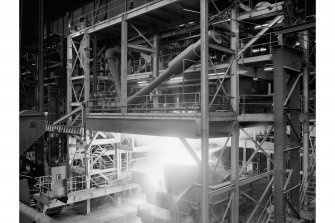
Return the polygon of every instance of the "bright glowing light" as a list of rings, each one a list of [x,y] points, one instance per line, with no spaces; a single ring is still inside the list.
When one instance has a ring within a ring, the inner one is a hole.
[[[224,72],[221,72],[217,73],[217,74],[218,75],[224,75],[226,73]],[[216,73],[210,73],[209,76],[214,76]]]
[[[144,136],[136,137],[137,143],[141,149],[145,146],[148,150],[148,154],[145,161],[140,164],[136,166],[136,170],[146,173],[150,184],[155,188],[163,191],[165,190],[164,173],[164,169],[166,165],[176,164],[183,165],[196,165],[196,163],[188,152],[178,138],[172,137]],[[137,151],[138,146],[133,149]]]
[[[267,50],[266,48],[260,48],[260,52],[263,52]]]
[[[259,52],[260,49],[258,48],[254,49],[252,49],[252,53],[256,53]]]
[[[265,66],[264,71],[271,71],[275,68],[271,67],[266,67]]]
[[[253,28],[257,30],[258,29],[262,28],[263,27],[267,27],[268,25],[269,24],[265,24],[261,25],[257,25]]]

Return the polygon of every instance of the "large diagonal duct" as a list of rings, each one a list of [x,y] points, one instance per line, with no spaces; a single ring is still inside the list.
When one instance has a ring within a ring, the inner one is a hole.
[[[201,38],[197,42],[191,45],[182,52],[171,61],[169,62],[168,67],[165,71],[161,74],[149,84],[133,95],[129,97],[127,103],[130,104],[134,104],[138,102],[140,98],[139,96],[146,95],[148,94],[157,87],[163,82],[171,76],[179,74],[183,72],[183,70],[188,68],[197,62],[200,58],[201,48],[200,49],[201,43]],[[218,35],[215,31],[211,30],[208,33],[209,38],[208,39],[208,43],[215,43],[220,44],[222,43],[222,39],[218,37]]]
[[[121,96],[121,92],[120,77],[119,79],[120,73],[119,60],[116,54],[116,53],[120,54],[120,48],[118,47],[114,47],[106,50],[105,57],[108,67],[113,79],[116,92],[116,96],[120,98]]]

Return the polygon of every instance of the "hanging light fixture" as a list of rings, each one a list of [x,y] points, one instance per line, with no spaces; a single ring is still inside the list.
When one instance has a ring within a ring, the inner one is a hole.
[[[266,64],[264,67],[264,71],[271,71],[275,68],[273,68],[273,64]]]

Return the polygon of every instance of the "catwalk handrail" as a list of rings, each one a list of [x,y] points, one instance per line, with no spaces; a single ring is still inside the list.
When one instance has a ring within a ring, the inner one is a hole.
[[[149,95],[138,96],[140,102],[135,104],[127,104],[127,112],[132,113],[148,113],[152,112],[167,113],[200,113],[200,92],[194,92],[192,93],[185,93]],[[240,106],[242,114],[257,113],[272,113],[273,109],[273,94],[251,94],[249,95],[240,95]],[[105,98],[90,99],[88,105],[89,113],[120,113],[121,105],[118,98]],[[208,99],[212,100],[215,96],[216,99],[211,106],[211,111],[220,112],[226,112],[230,111],[228,107],[227,99],[222,95],[210,95]],[[229,102],[233,97],[229,97]],[[154,102],[154,98],[158,99]]]

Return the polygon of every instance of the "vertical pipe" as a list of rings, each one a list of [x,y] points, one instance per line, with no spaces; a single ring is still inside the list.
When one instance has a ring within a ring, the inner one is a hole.
[[[86,30],[85,32],[82,41],[83,42],[82,57],[83,61],[84,79],[84,102],[82,105],[82,123],[84,128],[83,137],[83,141],[86,142],[86,106],[88,103],[90,95],[90,61],[89,63],[90,55],[90,37],[87,32]],[[85,143],[85,174],[88,178],[86,180],[86,189],[90,189],[90,177],[89,173],[91,172],[90,169],[90,152],[87,143]],[[90,214],[90,200],[89,198],[86,202],[86,214]]]
[[[208,223],[209,221],[209,170],[209,160],[208,162],[209,154],[208,150],[209,138],[209,101],[208,94],[209,96],[208,83],[208,0],[200,0],[200,12],[201,10],[200,19],[201,41],[201,148],[202,166],[201,171],[202,175],[201,180],[202,184],[201,191],[201,223]]]
[[[231,85],[232,107],[237,116],[239,113],[239,104],[240,100],[239,93],[239,85],[238,62],[238,56],[237,54],[239,50],[239,26],[237,20],[237,16],[239,12],[239,5],[236,0],[233,9],[232,7],[231,20],[231,25],[232,35],[231,44],[231,49],[235,51],[235,57],[232,63],[230,85]],[[239,123],[237,122],[232,132],[231,143],[231,183],[233,186],[234,193],[231,206],[231,222],[239,222]]]
[[[243,163],[241,164],[245,165],[247,161],[247,157],[246,159],[247,155],[247,150],[246,152],[247,148],[247,140],[244,141],[243,154]]]
[[[20,13],[19,28],[19,42],[20,56],[21,54],[21,44],[22,40],[21,42],[22,38],[21,40],[22,34],[22,26],[23,10],[24,0],[20,0],[19,2],[20,6]],[[19,69],[20,71],[20,77],[19,81],[21,81],[21,69]],[[21,60],[19,60],[19,67],[21,67]]]
[[[159,38],[158,34],[154,34],[153,39],[153,44],[155,48],[156,53],[154,54],[153,59],[153,77],[156,78],[159,76],[159,42]],[[153,106],[154,108],[158,108],[158,103],[159,103],[157,94],[159,94],[159,90],[157,89],[155,89],[155,95],[153,97]]]
[[[127,59],[128,53],[128,24],[123,15],[121,25],[121,101],[122,105],[121,108],[121,112],[123,113],[127,112],[127,84],[128,62],[127,64],[128,58]]]
[[[268,156],[267,159],[267,172],[271,171],[271,160]],[[268,182],[271,178],[269,175],[267,178]],[[271,157],[271,154],[270,155]]]
[[[116,165],[117,179],[120,179],[121,173],[121,161],[122,163],[121,156],[121,150],[118,148],[119,144],[116,144],[115,149]]]
[[[93,34],[93,94],[94,96],[97,92],[97,34]]]
[[[84,102],[88,102],[90,95],[90,65],[89,61],[90,57],[90,38],[87,32],[86,30],[82,40],[83,42],[83,48],[82,55],[83,61],[84,79]]]
[[[72,92],[72,83],[71,79],[72,75],[72,68],[73,58],[72,45],[71,41],[72,41],[70,36],[68,36],[67,39],[67,100],[66,113],[70,113],[71,112]],[[70,156],[69,146],[67,146],[68,168],[68,177],[71,178],[72,176],[72,174],[70,168],[71,165]],[[70,137],[68,134],[66,139],[68,143],[66,144],[70,144]],[[72,120],[69,117],[68,124],[70,125]]]
[[[309,39],[309,32],[304,30],[303,35],[303,44],[305,52],[305,65],[303,69],[303,101],[304,99],[303,105],[304,103],[303,110],[304,115],[303,126],[303,179],[307,179],[308,172],[309,156],[309,91],[308,87],[309,81],[309,43],[308,45]]]
[[[86,189],[90,189],[90,174],[91,170],[90,165],[90,149],[87,144],[87,139],[88,137],[86,135],[86,103],[82,103],[82,122],[84,129],[82,137],[85,147],[85,176],[87,176],[86,181]],[[90,199],[87,199],[86,204],[86,214],[89,214],[90,212]]]
[[[158,50],[159,46],[159,38],[158,34],[154,34],[153,37],[153,46],[155,47],[155,51],[156,51],[153,56],[153,77],[155,78],[159,76],[159,48]]]
[[[44,63],[43,59],[44,49],[44,24],[43,17],[44,19],[43,12],[43,0],[39,0],[39,42],[39,46],[38,65],[38,71],[39,69],[38,76],[38,108],[39,112],[43,112],[43,101],[44,79]]]

